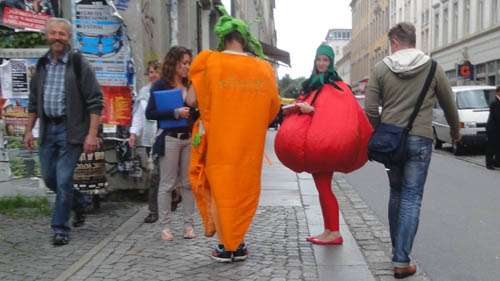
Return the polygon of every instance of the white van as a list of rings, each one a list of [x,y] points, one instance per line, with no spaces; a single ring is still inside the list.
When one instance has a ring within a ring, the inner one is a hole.
[[[453,144],[453,152],[457,155],[462,154],[465,147],[483,145],[486,141],[486,125],[489,113],[489,106],[491,93],[495,91],[496,87],[490,86],[457,86],[452,88],[455,101],[457,105],[460,124],[460,133],[462,137],[461,142],[457,144]],[[440,149],[443,143],[452,143],[450,133],[450,129],[445,117],[442,109],[436,101],[433,111],[433,120],[434,140],[435,148]]]

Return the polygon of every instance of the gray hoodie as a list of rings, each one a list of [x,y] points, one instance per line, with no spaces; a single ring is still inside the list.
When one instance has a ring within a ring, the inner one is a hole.
[[[385,58],[376,65],[368,82],[366,96],[366,112],[374,127],[380,122],[392,124],[402,127],[406,127],[426,78],[430,70],[431,62],[430,58],[418,49],[403,49]],[[446,118],[451,127],[452,137],[458,138],[459,132],[459,125],[458,114],[453,95],[446,76],[442,68],[438,64],[434,78],[428,91],[410,134],[429,138],[433,138],[432,123],[432,109],[437,100],[443,109]],[[378,110],[380,104],[383,109],[380,115]]]

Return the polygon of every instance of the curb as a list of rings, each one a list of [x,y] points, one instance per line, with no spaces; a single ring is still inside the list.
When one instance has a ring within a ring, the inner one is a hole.
[[[334,192],[338,199],[340,205],[340,209],[344,216],[345,220],[357,242],[368,264],[370,270],[377,280],[387,281],[394,280],[393,275],[391,257],[392,246],[388,227],[387,227],[378,219],[376,215],[364,201],[353,186],[349,184],[343,175],[339,173],[334,177]],[[411,260],[417,264],[418,271],[414,276],[408,278],[409,281],[430,281],[426,274],[419,265],[418,262],[413,259]]]

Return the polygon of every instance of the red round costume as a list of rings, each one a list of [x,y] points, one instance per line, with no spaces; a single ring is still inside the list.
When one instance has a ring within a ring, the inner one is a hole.
[[[277,134],[275,141],[275,152],[282,163],[295,172],[307,172],[315,174],[322,173],[332,173],[336,171],[348,173],[360,168],[367,162],[367,150],[368,142],[373,130],[363,110],[358,103],[347,84],[336,80],[336,84],[342,91],[327,83],[316,93],[311,93],[303,97],[299,97],[298,101],[311,103],[316,95],[318,95],[313,105],[315,109],[313,114],[294,113],[286,116]]]

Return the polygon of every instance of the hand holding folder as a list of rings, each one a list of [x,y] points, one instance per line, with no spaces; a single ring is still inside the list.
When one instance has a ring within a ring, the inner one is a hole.
[[[181,107],[184,107],[184,102],[181,89],[176,88],[176,89],[156,91],[153,92],[157,109],[160,111],[174,110]],[[173,128],[184,127],[188,125],[188,120],[183,118],[177,119],[159,120],[159,127],[163,129],[168,129]]]

